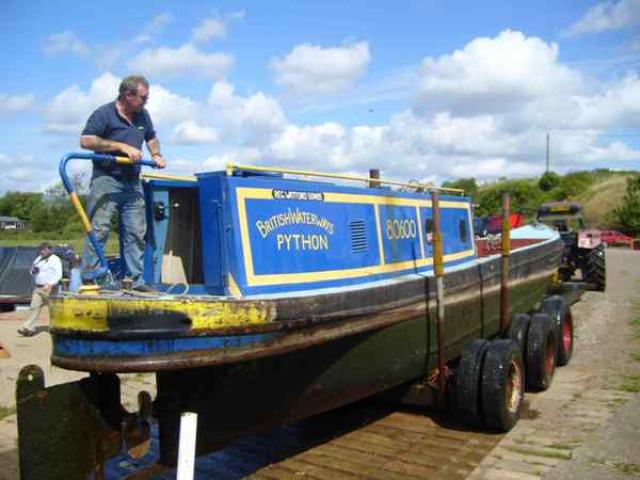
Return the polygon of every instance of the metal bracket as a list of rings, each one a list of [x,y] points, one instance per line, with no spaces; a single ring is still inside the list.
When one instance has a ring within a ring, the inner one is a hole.
[[[148,444],[149,429],[141,415],[128,414],[120,404],[120,382],[115,374],[96,374],[77,381],[45,388],[44,376],[41,367],[30,365],[20,371],[17,382],[16,391],[20,476],[22,480],[48,479],[83,480],[94,472],[96,480],[104,477],[103,465],[105,460],[119,454],[126,442],[128,450],[139,455],[142,451],[135,446]],[[140,401],[148,411],[148,398]]]

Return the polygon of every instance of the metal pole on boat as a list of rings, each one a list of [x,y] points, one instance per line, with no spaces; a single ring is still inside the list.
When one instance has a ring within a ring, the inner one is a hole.
[[[501,336],[506,335],[508,324],[508,319],[509,315],[508,308],[509,304],[508,293],[509,265],[510,247],[510,224],[509,220],[510,200],[509,193],[505,192],[502,196],[502,252],[501,275],[500,306],[500,332]]]
[[[374,181],[380,179],[380,170],[378,169],[370,169],[369,172],[369,178],[371,179],[369,182],[369,188],[379,188],[380,186],[380,182]]]
[[[443,241],[441,231],[439,196],[438,190],[431,190],[432,211],[433,221],[433,251],[434,273],[436,284],[436,324],[438,344],[438,383],[440,398],[442,402],[446,386],[445,342],[444,319],[445,310],[444,303],[444,277],[443,254]]]

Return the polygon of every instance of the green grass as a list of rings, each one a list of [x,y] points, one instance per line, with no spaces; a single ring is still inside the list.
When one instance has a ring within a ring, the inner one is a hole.
[[[640,392],[640,374],[631,374],[624,376],[622,382],[618,387],[618,389],[627,392],[636,393]]]
[[[34,236],[34,238],[22,238],[0,239],[0,246],[6,247],[17,246],[37,246],[42,242],[47,241],[54,245],[68,244],[79,254],[81,254],[85,236],[71,239],[51,239],[46,237],[42,238],[38,238]],[[105,247],[106,255],[119,255],[119,241],[116,235],[111,235]]]
[[[557,442],[551,443],[546,445],[546,447],[556,449],[572,450],[580,446],[581,444],[580,442],[576,441],[569,441],[567,442]]]
[[[521,447],[508,445],[503,448],[521,454],[528,456],[535,456],[565,460],[571,459],[572,455],[571,451],[544,449],[532,447],[522,448]]]
[[[636,476],[640,475],[640,465],[631,463],[615,462],[607,460],[593,460],[589,463],[594,466],[601,466],[607,467],[615,471],[619,474],[625,476]]]
[[[0,420],[1,420],[15,413],[17,407],[13,406],[8,406],[10,407],[0,405]]]
[[[583,205],[585,220],[588,226],[604,228],[609,226],[612,222],[612,213],[615,208],[620,205],[624,196],[626,189],[626,182],[629,175],[620,174],[611,176],[603,180],[594,182],[586,191],[580,194],[573,199]]]
[[[617,399],[613,399],[607,402],[607,405],[613,408],[615,408],[626,404],[628,401],[627,399],[615,398]]]

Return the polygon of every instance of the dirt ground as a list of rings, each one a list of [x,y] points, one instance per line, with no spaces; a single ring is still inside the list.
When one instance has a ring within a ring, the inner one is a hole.
[[[569,365],[558,370],[552,386],[547,392],[527,394],[525,415],[512,431],[503,437],[488,455],[480,460],[469,479],[640,479],[640,332],[640,252],[620,249],[609,249],[607,253],[608,289],[606,293],[590,292],[573,308],[576,332],[574,357]],[[15,332],[27,311],[0,314],[0,342],[11,357],[0,360],[0,480],[17,479],[17,458],[16,417],[13,413],[15,381],[19,370],[27,364],[37,364],[42,368],[48,385],[77,379],[84,375],[50,366],[49,357],[51,345],[47,331],[30,338],[19,337]],[[122,380],[125,405],[133,406],[136,392],[142,388],[153,394],[153,377],[149,375],[125,375]],[[46,325],[46,315],[41,322]]]
[[[640,353],[640,252],[623,249],[608,249],[607,254],[607,289],[606,293],[588,292],[573,308],[576,335],[574,355],[570,364],[557,370],[552,387],[546,392],[527,395],[528,411],[516,426],[482,462],[469,478],[476,479],[601,479],[621,479],[640,478]]]

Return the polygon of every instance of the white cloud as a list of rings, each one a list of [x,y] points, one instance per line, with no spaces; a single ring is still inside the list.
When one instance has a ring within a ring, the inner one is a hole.
[[[458,160],[451,170],[451,174],[454,178],[459,177],[473,177],[481,179],[489,179],[503,177],[513,177],[534,176],[542,174],[542,167],[529,162],[513,161],[507,158],[486,158],[479,161],[476,159],[467,157],[458,159]]]
[[[193,41],[201,43],[216,38],[224,38],[226,35],[226,24],[221,19],[215,18],[209,18],[204,20],[200,25],[193,30]]]
[[[162,47],[155,49],[145,49],[127,63],[130,70],[144,73],[153,76],[165,76],[169,77],[195,75],[207,78],[216,79],[224,77],[227,72],[233,64],[233,57],[225,52],[207,53],[192,44],[185,44],[177,48]]]
[[[611,128],[640,127],[640,79],[637,74],[631,74],[612,86],[602,93],[590,96],[581,95],[573,98],[579,107],[577,114],[573,118],[573,127],[598,128],[602,129]]]
[[[598,3],[587,10],[583,17],[569,27],[565,33],[566,36],[577,36],[587,34],[633,27],[640,24],[640,0],[620,0],[618,1],[606,1]]]
[[[72,85],[61,92],[48,102],[44,109],[45,122],[44,127],[45,132],[70,135],[79,135],[89,115],[95,108],[116,98],[120,80],[111,73],[106,73],[93,80],[88,92],[82,91],[78,85]]]
[[[31,155],[12,155],[4,153],[0,153],[0,165],[2,168],[2,175],[0,175],[0,196],[9,191],[23,191],[40,192],[45,190],[45,188],[55,181],[57,172],[46,164],[50,159],[37,161],[35,157]]]
[[[121,79],[110,73],[106,73],[93,80],[89,90],[84,91],[77,85],[72,85],[61,92],[48,102],[44,109],[45,122],[44,131],[52,133],[71,135],[79,135],[87,119],[93,110],[102,105],[114,100],[118,94],[118,89]],[[176,94],[159,85],[151,84],[150,89],[150,97],[147,107],[150,113],[156,129],[170,128],[174,125],[195,118],[198,114],[197,104],[193,100]]]
[[[638,150],[635,150],[620,142],[614,142],[606,146],[594,145],[591,144],[584,158],[588,161],[595,162],[602,161],[607,162],[611,159],[616,159],[618,162],[623,161],[638,161],[640,158],[640,154]]]
[[[246,13],[242,10],[232,13],[223,17],[219,16],[204,19],[197,27],[192,30],[192,38],[195,43],[203,43],[213,39],[226,38],[228,25],[233,20],[242,19]]]
[[[163,13],[153,17],[140,29],[140,33],[131,39],[113,41],[103,44],[98,45],[92,48],[94,55],[92,55],[92,60],[100,70],[104,70],[108,71],[115,68],[123,58],[131,57],[140,48],[145,44],[153,43],[156,39],[173,20],[173,17],[167,13]]]
[[[141,33],[134,38],[133,42],[139,44],[150,42],[156,37],[162,33],[166,26],[173,21],[172,15],[168,13],[163,13],[155,16],[145,25],[141,28]]]
[[[171,142],[178,144],[190,144],[215,143],[218,139],[218,133],[214,128],[200,125],[192,121],[186,121],[174,126]]]
[[[322,165],[325,169],[329,167],[344,169],[349,167],[348,156],[349,145],[348,130],[340,124],[331,122],[318,125],[301,127],[290,124],[271,145],[271,150],[276,157],[289,163],[303,159],[316,165]]]
[[[350,87],[364,72],[371,58],[368,42],[359,42],[341,47],[324,47],[307,44],[298,45],[283,58],[276,58],[271,61],[270,65],[275,74],[277,83],[296,93],[332,93],[341,91]]]
[[[260,92],[248,97],[242,97],[235,95],[233,86],[225,81],[215,83],[212,87],[208,98],[207,105],[213,118],[220,126],[223,137],[232,136],[240,139],[245,142],[263,143],[275,133],[281,130],[286,123],[286,117],[277,100]]]
[[[90,48],[71,31],[63,31],[65,32],[56,33],[51,35],[47,38],[46,43],[43,48],[44,54],[51,56],[61,53],[69,53],[81,57],[86,57],[90,52]]]
[[[198,104],[190,98],[181,96],[157,84],[150,84],[150,97],[147,106],[156,130],[160,130],[170,128],[174,125],[196,118],[199,111]]]
[[[421,91],[416,105],[417,109],[430,111],[442,109],[463,113],[490,113],[510,110],[528,101],[548,95],[580,91],[582,88],[580,74],[558,63],[558,45],[548,44],[536,37],[526,37],[520,32],[506,30],[494,38],[483,37],[474,39],[461,50],[436,58],[428,57],[423,61],[421,71]]]
[[[0,93],[0,114],[9,113],[13,113],[30,110],[36,97],[32,94],[16,95],[11,95]]]
[[[235,148],[216,155],[212,155],[206,158],[202,165],[202,167],[208,171],[224,170],[227,164],[244,165],[254,165],[262,163],[264,159],[264,152],[257,148],[239,147],[241,148]]]

